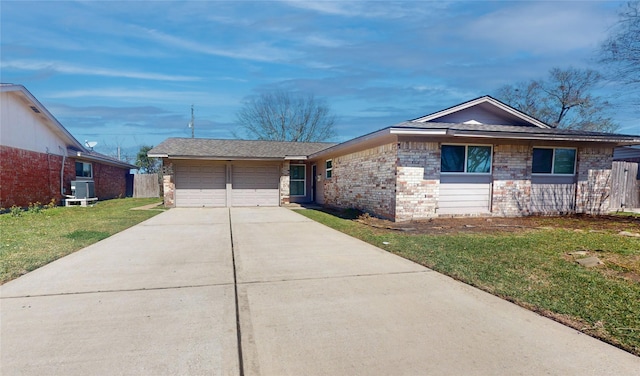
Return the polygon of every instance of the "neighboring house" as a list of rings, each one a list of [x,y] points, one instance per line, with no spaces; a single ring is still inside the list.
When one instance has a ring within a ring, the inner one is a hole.
[[[49,111],[23,86],[11,84],[0,84],[0,207],[7,208],[14,205],[24,207],[36,202],[46,204],[53,200],[57,202],[71,194],[71,181],[94,181],[95,196],[100,199],[113,198],[126,195],[126,182],[130,169],[137,167],[87,149],[67,131]]]
[[[518,216],[534,214],[597,213],[609,210],[613,149],[618,146],[640,144],[640,136],[635,136],[555,129],[489,96],[485,96],[414,120],[401,123],[336,145],[234,140],[168,139],[150,151],[149,156],[163,158],[165,173],[165,204],[169,206],[228,206],[279,205],[291,202],[313,202],[331,207],[356,208],[381,217],[399,221],[440,216],[476,215],[497,216]],[[268,180],[271,199],[267,202],[249,198],[261,194]],[[243,195],[234,195],[235,190],[242,191]]]

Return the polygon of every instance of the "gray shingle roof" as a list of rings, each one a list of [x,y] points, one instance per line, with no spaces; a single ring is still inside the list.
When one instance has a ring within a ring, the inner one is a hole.
[[[166,155],[170,157],[201,157],[227,159],[283,159],[288,156],[306,156],[330,147],[336,143],[287,142],[279,141],[247,140],[217,139],[184,138],[169,138],[149,151],[149,156],[160,155]]]

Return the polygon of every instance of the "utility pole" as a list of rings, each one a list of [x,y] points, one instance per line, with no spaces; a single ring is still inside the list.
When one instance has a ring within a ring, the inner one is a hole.
[[[195,136],[194,118],[194,107],[192,103],[191,110],[191,122],[190,120],[189,126],[191,129],[191,138],[194,138]]]

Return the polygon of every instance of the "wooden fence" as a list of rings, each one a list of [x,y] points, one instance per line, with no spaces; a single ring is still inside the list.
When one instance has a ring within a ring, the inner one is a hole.
[[[133,198],[145,198],[160,197],[160,186],[158,174],[134,174],[133,191]]]
[[[620,210],[632,208],[640,208],[640,182],[638,172],[638,167],[639,163],[634,162],[614,161],[612,168],[612,187],[610,203],[611,203],[611,210]]]

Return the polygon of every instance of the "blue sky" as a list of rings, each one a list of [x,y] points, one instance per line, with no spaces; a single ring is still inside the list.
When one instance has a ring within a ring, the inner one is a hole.
[[[409,119],[418,117],[486,94],[492,95],[503,84],[544,77],[550,68],[570,66],[600,68],[595,62],[597,48],[617,19],[617,12],[623,3],[590,1],[542,2],[516,1],[431,2],[238,1],[231,2],[211,1],[177,2],[161,1],[4,1],[0,3],[1,22],[0,81],[25,85],[79,141],[98,141],[97,150],[112,155],[118,145],[131,155],[143,144],[156,145],[168,137],[189,137],[190,105],[195,105],[196,137],[233,138],[236,112],[249,96],[276,89],[307,91],[326,99],[338,117],[336,141],[342,141]],[[640,134],[640,119],[629,103],[629,92],[609,83],[598,92],[621,106],[613,113],[622,133]]]

